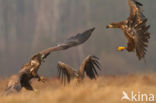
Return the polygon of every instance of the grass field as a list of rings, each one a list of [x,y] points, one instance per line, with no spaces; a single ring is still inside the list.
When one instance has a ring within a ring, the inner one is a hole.
[[[7,96],[0,96],[0,103],[132,103],[125,100],[126,101],[121,101],[121,97],[123,96],[122,91],[126,91],[129,95],[133,90],[136,93],[140,92],[141,93],[146,93],[148,94],[153,93],[156,97],[156,75],[154,74],[135,74],[137,75],[108,76],[99,77],[97,80],[90,80],[86,79],[83,83],[75,85],[71,83],[70,85],[65,86],[61,85],[59,81],[58,80],[53,78],[49,78],[46,83],[42,83],[35,80],[32,81],[32,84],[35,89],[37,89],[37,92],[26,91],[24,88],[20,93]],[[7,79],[1,78],[0,81],[0,95],[2,94],[4,90],[7,83]],[[139,103],[146,103],[144,102],[136,102]],[[152,103],[156,103],[156,101],[154,102],[152,102]],[[151,102],[145,102],[147,103],[151,103]]]

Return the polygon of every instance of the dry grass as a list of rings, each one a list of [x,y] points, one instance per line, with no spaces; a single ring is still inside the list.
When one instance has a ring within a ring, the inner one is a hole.
[[[156,75],[152,74],[147,74],[149,75],[137,75],[117,76],[107,76],[101,77],[96,80],[85,80],[85,83],[83,83],[79,85],[74,85],[62,86],[57,79],[48,79],[47,83],[40,83],[34,80],[32,85],[39,91],[35,93],[23,89],[20,93],[8,96],[1,96],[0,99],[0,103],[122,103],[120,99],[121,99],[123,90],[129,93],[133,90],[136,94],[139,90],[141,93],[154,93],[156,97]],[[0,93],[1,95],[3,90],[4,91],[7,81],[7,79],[0,79]],[[126,101],[124,101],[124,103],[129,103]]]

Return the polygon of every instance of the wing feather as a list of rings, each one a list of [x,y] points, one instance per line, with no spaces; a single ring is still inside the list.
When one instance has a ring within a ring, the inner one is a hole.
[[[59,78],[62,82],[63,83],[65,84],[67,80],[68,84],[72,78],[75,74],[76,71],[69,66],[61,62],[58,62],[58,66],[57,64],[58,70],[58,76]]]
[[[129,19],[133,19],[134,16],[137,15],[137,21],[138,23],[142,22],[145,18],[145,17],[142,10],[141,11],[141,6],[143,6],[141,3],[136,0],[128,0],[129,8],[130,13],[129,14]]]
[[[21,77],[21,76],[17,74],[12,76],[11,76],[8,82],[7,89],[6,87],[4,95],[10,95],[8,94],[19,92],[21,90],[22,86],[20,81]]]
[[[145,55],[147,50],[146,48],[148,47],[149,37],[150,39],[150,33],[148,33],[148,30],[150,26],[148,25],[149,26],[143,25],[141,26],[139,27],[141,28],[136,29],[137,31],[136,35],[134,35],[134,41],[136,49],[136,54],[138,57],[140,61],[142,58],[144,58]]]
[[[134,21],[136,20],[132,21],[136,23],[132,23],[131,26],[131,31],[132,32],[128,33],[129,37],[131,37],[130,41],[128,43],[128,48],[135,48],[136,50],[136,54],[139,60],[140,60],[145,57],[146,52],[147,50],[146,48],[148,47],[148,43],[150,38],[150,33],[148,31],[150,27],[150,25],[146,25],[147,21],[147,19],[145,19],[139,24],[136,22]]]
[[[86,57],[80,67],[80,71],[79,71],[81,75],[84,75],[84,71],[85,72],[87,76],[91,79],[95,79],[96,77],[97,75],[98,77],[98,73],[96,68],[99,68],[97,69],[101,70],[100,67],[99,63],[100,64],[98,61],[98,58],[94,56],[89,56],[87,57]]]
[[[62,43],[58,44],[55,46],[47,49],[40,52],[39,54],[41,54],[43,59],[47,57],[51,52],[55,51],[66,50],[67,49],[81,44],[88,40],[92,33],[95,29],[96,28],[92,28],[90,29],[85,31],[81,33],[79,33],[76,35],[69,38],[65,41]]]

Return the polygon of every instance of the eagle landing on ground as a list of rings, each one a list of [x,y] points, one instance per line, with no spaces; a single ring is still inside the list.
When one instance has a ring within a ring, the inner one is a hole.
[[[136,56],[137,56],[139,60],[144,59],[147,49],[149,40],[150,38],[150,32],[149,34],[148,30],[150,26],[146,24],[147,22],[147,18],[145,17],[141,8],[143,5],[139,2],[136,0],[128,0],[129,8],[130,11],[129,16],[126,20],[120,22],[114,23],[109,24],[106,28],[118,28],[122,29],[122,30],[124,33],[128,41],[127,46],[127,47],[120,46],[116,49],[119,51],[125,50],[125,49],[129,52],[134,52],[132,51],[136,52]]]
[[[95,28],[90,28],[92,29],[87,30],[72,37],[71,37],[62,43],[59,44],[55,46],[44,50],[34,55],[27,64],[24,65],[18,73],[10,77],[10,79],[9,79],[7,87],[5,91],[4,95],[7,95],[11,93],[18,92],[23,88],[27,89],[28,90],[34,90],[30,83],[30,80],[33,78],[38,78],[39,81],[43,81],[44,83],[45,79],[44,78],[39,76],[38,73],[37,73],[40,66],[47,56],[52,52],[56,51],[65,50],[67,49],[81,44],[88,40]]]
[[[79,82],[82,81],[84,79],[85,75],[91,79],[96,79],[96,78],[98,75],[97,69],[101,70],[100,67],[100,63],[98,61],[99,59],[95,56],[87,56],[83,61],[79,69],[79,70],[74,69],[66,64],[65,64],[62,62],[58,62],[58,76],[61,81],[65,84],[67,83],[65,82],[70,83],[71,80],[76,79],[78,83]]]

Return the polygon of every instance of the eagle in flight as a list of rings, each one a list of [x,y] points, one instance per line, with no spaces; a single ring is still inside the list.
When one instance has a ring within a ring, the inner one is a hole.
[[[136,56],[137,56],[139,60],[144,59],[147,49],[149,40],[150,38],[150,32],[149,34],[148,30],[150,27],[151,26],[146,24],[147,22],[147,18],[145,17],[141,8],[143,5],[139,2],[136,0],[128,0],[129,8],[130,11],[129,16],[130,17],[126,18],[128,19],[120,22],[117,22],[109,24],[106,28],[120,28],[124,33],[128,41],[127,46],[128,47],[120,46],[116,49],[119,51],[126,50],[129,52],[134,52],[132,51],[136,52]]]
[[[62,43],[59,44],[55,46],[44,50],[34,55],[27,64],[24,65],[18,73],[10,77],[10,79],[9,79],[7,87],[5,91],[4,95],[7,95],[13,92],[19,92],[22,88],[23,87],[28,90],[34,90],[30,83],[30,80],[33,78],[38,78],[39,81],[43,81],[44,83],[45,79],[44,78],[38,75],[38,73],[37,73],[40,66],[45,59],[51,52],[63,50],[79,45],[83,43],[88,40],[95,28],[90,28],[92,29],[87,30],[72,37],[71,37]]]
[[[96,79],[96,78],[98,75],[97,69],[101,70],[100,68],[100,64],[98,60],[100,60],[95,56],[87,56],[83,61],[79,69],[80,70],[76,70],[66,64],[62,63],[64,62],[59,61],[57,66],[58,68],[58,76],[59,78],[64,84],[69,83],[70,83],[71,80],[75,79],[79,82],[83,80],[85,76],[85,74],[91,79]]]

